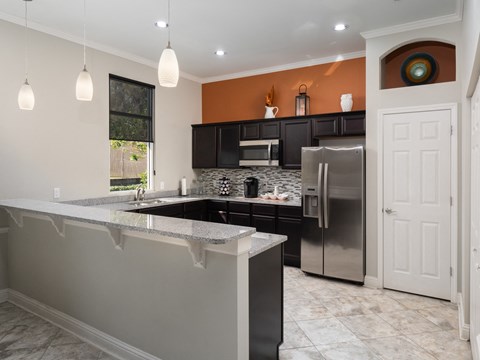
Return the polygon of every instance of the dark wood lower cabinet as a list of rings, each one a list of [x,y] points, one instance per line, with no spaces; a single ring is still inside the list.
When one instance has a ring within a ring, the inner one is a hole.
[[[285,250],[284,261],[285,265],[300,267],[301,238],[302,228],[302,220],[298,218],[285,218],[279,217],[277,220],[277,233],[282,235],[286,235],[289,239],[284,243]]]
[[[208,221],[211,222],[218,223],[222,223],[227,224],[228,222],[228,216],[227,211],[215,210],[209,210],[208,213]]]
[[[275,219],[276,218],[272,216],[256,215],[252,215],[252,227],[256,228],[258,232],[272,233],[276,233]]]
[[[278,359],[278,351],[279,347],[283,341],[283,245],[281,244],[249,259],[249,340],[250,344],[249,357],[250,360],[273,360]]]
[[[229,220],[229,224],[241,226],[251,226],[250,214],[238,213],[234,213],[230,212],[228,216]]]

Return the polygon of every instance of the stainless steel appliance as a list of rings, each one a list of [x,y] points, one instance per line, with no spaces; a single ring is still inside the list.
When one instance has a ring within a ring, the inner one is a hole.
[[[274,140],[256,140],[240,141],[240,149],[239,166],[280,166],[280,141],[276,139]]]
[[[259,182],[257,178],[253,177],[247,177],[244,181],[244,197],[247,198],[254,198],[258,197],[258,186]]]
[[[365,267],[365,159],[363,146],[332,147],[310,147],[302,148],[302,165],[301,172],[304,222],[302,228],[301,255],[301,269],[306,272],[364,283]]]

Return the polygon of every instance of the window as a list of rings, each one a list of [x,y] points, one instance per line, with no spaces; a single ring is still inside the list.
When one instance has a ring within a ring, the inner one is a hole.
[[[134,189],[139,186],[149,189],[153,187],[153,156],[154,134],[154,86],[142,83],[113,75],[110,75],[109,82],[109,128],[110,150],[110,190],[113,191]]]

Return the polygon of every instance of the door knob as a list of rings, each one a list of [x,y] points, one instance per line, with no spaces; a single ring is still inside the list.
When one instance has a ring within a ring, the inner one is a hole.
[[[386,208],[385,211],[386,214],[390,215],[395,213],[397,212],[389,208]]]
[[[472,251],[473,254],[477,254],[478,251],[477,248],[473,248]]]
[[[475,268],[478,272],[480,269],[480,264],[476,263]]]

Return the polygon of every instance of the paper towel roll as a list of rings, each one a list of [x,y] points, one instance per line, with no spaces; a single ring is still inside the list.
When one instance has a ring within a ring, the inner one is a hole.
[[[185,175],[181,180],[181,195],[183,196],[187,195],[187,181],[185,177]]]

